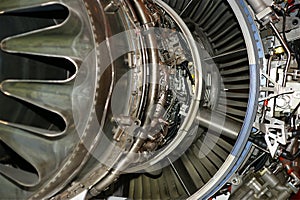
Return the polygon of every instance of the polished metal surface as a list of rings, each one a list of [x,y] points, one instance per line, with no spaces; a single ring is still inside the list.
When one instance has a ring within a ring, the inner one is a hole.
[[[286,21],[293,25],[299,17],[297,13],[299,2],[236,0],[221,1],[216,0],[59,0],[0,0],[0,26],[8,28],[0,30],[0,194],[2,199],[70,199],[79,195],[87,199],[127,198],[132,199],[207,199],[228,193],[234,198],[254,199],[286,198],[297,192],[300,181],[298,172],[299,140],[299,118],[297,98],[299,79],[297,64],[300,57],[297,37],[286,33],[286,27],[292,32],[297,32],[297,26],[286,26]]]

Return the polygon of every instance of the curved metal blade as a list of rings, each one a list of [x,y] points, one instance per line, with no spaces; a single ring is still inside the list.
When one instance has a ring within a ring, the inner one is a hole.
[[[93,47],[90,44],[90,40],[86,38],[90,38],[88,31],[81,31],[86,28],[83,25],[82,21],[76,12],[70,9],[69,17],[61,24],[51,27],[46,28],[15,36],[9,37],[3,40],[1,44],[2,50],[11,53],[22,53],[26,54],[48,56],[53,57],[62,57],[75,58],[81,60],[83,60]]]
[[[24,186],[28,186],[30,183],[35,185],[39,183],[41,179],[52,173],[56,169],[56,165],[62,162],[61,157],[57,155],[64,152],[68,152],[71,146],[65,146],[64,149],[60,148],[56,149],[55,146],[55,141],[48,140],[37,136],[26,131],[0,124],[0,140],[4,142],[7,145],[20,156],[23,158],[35,168],[38,174],[39,180],[34,179],[30,180],[21,179],[13,174],[17,172],[22,176],[28,177],[29,176],[28,172],[18,170],[9,168],[2,167],[1,173],[8,177],[12,178],[16,182],[20,183]]]
[[[38,135],[50,138],[56,138],[62,136],[64,133],[64,131],[53,131],[44,129],[31,126],[24,125],[0,120],[0,124],[6,125],[10,127],[19,129],[30,132],[30,133],[34,133]]]
[[[39,178],[37,174],[28,172],[25,171],[20,169],[0,164],[0,174],[16,182],[16,183],[26,187],[32,187],[38,184],[39,182]]]
[[[70,113],[72,108],[71,99],[71,95],[73,87],[71,84],[61,84],[53,82],[40,82],[24,81],[12,80],[8,80],[0,83],[0,90],[5,94],[22,100],[50,111],[57,112],[60,114],[66,113]]]
[[[30,7],[37,6],[42,4],[51,3],[56,3],[59,1],[45,0],[2,0],[0,6],[0,14],[5,13],[7,11],[18,10]]]
[[[22,198],[26,196],[26,192],[24,190],[20,190],[20,188],[18,187],[14,187],[15,185],[15,183],[7,178],[8,177],[3,176],[1,172],[0,175],[0,189],[1,199],[16,199],[16,194],[18,194],[20,198]],[[6,188],[10,188],[9,190]],[[29,194],[31,193],[29,190]]]

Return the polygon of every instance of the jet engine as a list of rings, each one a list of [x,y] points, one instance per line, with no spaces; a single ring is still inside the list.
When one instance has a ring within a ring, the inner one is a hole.
[[[299,142],[300,132],[300,85],[300,1],[296,0],[80,0],[0,0],[0,192],[1,198],[10,199],[187,199],[287,199],[297,194],[300,186]]]

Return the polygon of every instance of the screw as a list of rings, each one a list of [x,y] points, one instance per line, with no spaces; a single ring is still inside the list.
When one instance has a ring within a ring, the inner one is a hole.
[[[297,19],[294,19],[292,22],[293,25],[296,26],[297,26],[299,22],[298,21]]]

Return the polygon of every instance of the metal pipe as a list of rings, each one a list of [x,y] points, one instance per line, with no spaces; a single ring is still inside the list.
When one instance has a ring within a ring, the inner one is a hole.
[[[147,109],[146,110],[146,114],[151,113],[151,108],[157,103],[153,101],[157,99],[158,99],[159,81],[160,74],[159,73],[159,61],[158,48],[153,28],[153,23],[151,18],[151,14],[142,1],[143,0],[134,0],[133,2],[132,0],[132,5],[135,10],[141,24],[145,29],[145,31],[143,31],[146,44],[146,48],[149,60],[148,63],[144,63],[145,67],[150,69],[149,70],[149,79],[146,84],[149,84],[148,98],[147,97],[148,101],[146,105]],[[148,125],[147,124],[151,123],[151,118],[147,115],[144,124]]]
[[[276,36],[280,41],[280,42],[286,51],[287,56],[287,60],[284,71],[284,75],[282,85],[284,87],[286,86],[287,78],[287,73],[289,69],[291,61],[292,55],[292,54],[287,43],[286,42],[282,37],[275,25],[271,22],[270,21],[270,25],[273,31]]]
[[[260,13],[261,12],[268,7],[264,1],[262,0],[248,0],[248,2],[256,14]]]
[[[148,133],[147,132],[147,126],[151,125],[151,121],[152,114],[159,115],[160,111],[155,109],[154,114],[152,109],[155,105],[158,98],[159,88],[159,83],[160,73],[158,49],[155,36],[152,27],[153,27],[152,23],[151,14],[147,9],[144,3],[140,0],[132,0],[132,7],[135,11],[137,17],[141,24],[145,29],[144,34],[145,41],[147,46],[145,47],[147,55],[143,55],[149,58],[148,63],[143,63],[146,71],[147,67],[149,70],[149,79],[147,82],[149,90],[148,91],[148,101],[146,105],[146,114],[142,130],[146,131],[146,132],[140,132],[140,135],[137,136],[137,139],[130,150],[118,163],[115,168],[110,171],[108,175],[92,188],[89,192],[90,197],[97,195],[111,185],[130,164],[136,159],[135,157],[147,138]],[[159,105],[156,109],[160,109],[160,106],[163,106],[165,101],[166,95],[162,95],[159,99]]]
[[[122,171],[127,169],[126,168],[136,159],[137,153],[140,148],[145,141],[145,139],[143,139],[139,138],[135,143],[131,149],[129,153],[127,153],[125,157],[120,161],[114,169],[110,171],[108,176],[107,176],[103,179],[97,184],[92,188],[90,189],[88,193],[88,197],[92,197],[96,196],[106,189],[107,188],[115,181],[117,180],[119,176],[124,172]]]
[[[200,110],[198,116],[197,114],[196,120],[198,120],[199,126],[203,127],[226,136],[232,139],[236,139],[237,138],[239,133],[242,126],[242,124],[236,121],[230,119],[222,115],[217,113],[213,113],[209,110],[205,109],[201,109],[203,110]]]

